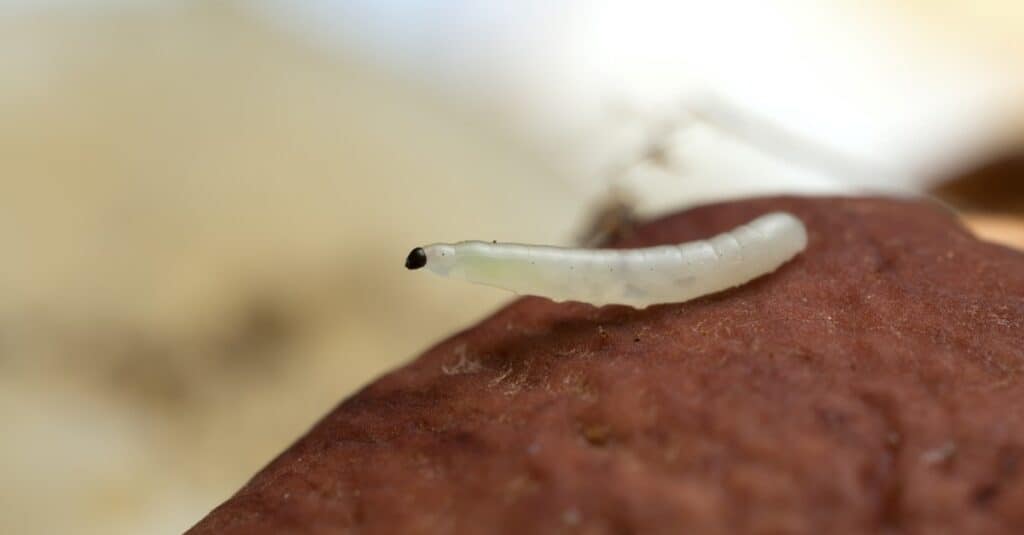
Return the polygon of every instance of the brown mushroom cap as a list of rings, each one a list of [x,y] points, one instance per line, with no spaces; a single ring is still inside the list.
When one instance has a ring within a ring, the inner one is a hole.
[[[948,213],[927,203],[881,199],[770,198],[701,207],[639,227],[623,246],[640,246],[697,239],[726,230],[770,210],[789,210],[805,221],[811,237],[807,251],[776,272],[741,287],[687,303],[636,309],[553,303],[539,298],[521,298],[473,327],[454,336],[348,399],[194,528],[191,533],[859,533],[889,530],[912,533],[1024,533],[1024,254],[975,239]]]

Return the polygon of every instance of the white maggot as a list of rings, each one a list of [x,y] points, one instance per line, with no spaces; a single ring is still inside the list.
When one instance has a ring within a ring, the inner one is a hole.
[[[471,241],[448,244],[440,243],[414,249],[407,257],[405,265],[410,269],[425,267],[436,274],[509,290],[519,294],[541,296],[557,301],[579,301],[595,305],[620,304],[641,308],[656,304],[681,302],[743,284],[762,275],[770,273],[805,249],[807,242],[806,228],[798,218],[784,211],[764,215],[734,229],[706,240],[636,249],[585,249]]]

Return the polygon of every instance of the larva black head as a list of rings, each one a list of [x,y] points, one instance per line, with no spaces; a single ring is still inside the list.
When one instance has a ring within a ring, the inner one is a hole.
[[[405,263],[405,267],[408,269],[413,270],[421,268],[425,266],[427,262],[427,257],[423,248],[417,247],[410,252],[407,257]]]

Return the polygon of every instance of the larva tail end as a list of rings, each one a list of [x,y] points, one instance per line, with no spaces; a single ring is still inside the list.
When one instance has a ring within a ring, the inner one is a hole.
[[[405,261],[405,267],[410,270],[413,270],[421,268],[425,266],[427,262],[427,258],[425,250],[420,247],[416,247],[408,255]]]

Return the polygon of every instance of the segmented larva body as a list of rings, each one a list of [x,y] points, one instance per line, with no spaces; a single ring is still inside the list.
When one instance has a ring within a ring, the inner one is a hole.
[[[414,249],[406,258],[406,268],[413,269],[424,267],[439,275],[506,289],[520,294],[546,297],[556,301],[579,301],[595,305],[622,304],[642,308],[655,304],[681,302],[736,286],[773,271],[805,249],[807,242],[806,229],[801,221],[789,213],[773,212],[707,240],[635,249],[585,249],[471,241],[448,244],[440,243]]]

